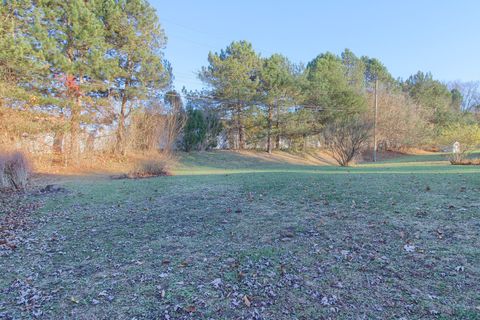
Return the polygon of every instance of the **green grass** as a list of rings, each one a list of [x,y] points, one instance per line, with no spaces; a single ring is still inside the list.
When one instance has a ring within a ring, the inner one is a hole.
[[[480,293],[480,167],[452,166],[441,155],[410,156],[373,164],[364,164],[350,168],[296,165],[255,159],[230,152],[206,152],[183,155],[174,176],[143,180],[80,180],[65,184],[70,193],[47,196],[43,207],[32,216],[33,227],[22,234],[26,241],[13,253],[0,259],[0,317],[28,318],[41,311],[44,318],[111,319],[163,319],[167,313],[171,319],[327,319],[400,319],[479,319]],[[412,253],[405,250],[406,244],[414,245]],[[245,294],[252,305],[246,306],[244,299]],[[221,279],[219,286],[211,283],[216,279]],[[27,302],[18,304],[23,294]]]

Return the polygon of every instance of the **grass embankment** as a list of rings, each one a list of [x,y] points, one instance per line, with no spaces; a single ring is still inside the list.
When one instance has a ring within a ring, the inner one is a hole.
[[[67,192],[43,196],[44,206],[32,216],[33,227],[23,233],[24,243],[8,255],[0,258],[0,314],[7,318],[29,318],[36,314],[43,318],[118,319],[186,318],[191,319],[226,319],[249,318],[270,319],[367,318],[371,319],[408,318],[478,319],[480,302],[480,200],[480,167],[452,166],[441,156],[431,155],[404,157],[375,164],[363,164],[353,168],[307,165],[228,152],[215,152],[184,155],[173,176],[142,180],[72,180],[66,183]]]

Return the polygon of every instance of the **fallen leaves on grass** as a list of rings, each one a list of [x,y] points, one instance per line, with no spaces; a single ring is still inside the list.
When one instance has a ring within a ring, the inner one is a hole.
[[[180,267],[184,268],[188,267],[191,263],[190,261],[184,260],[186,261],[182,261],[179,265]]]
[[[37,199],[33,200],[25,194],[10,192],[11,193],[0,193],[0,256],[4,256],[8,255],[18,247],[24,240],[20,235],[21,232],[27,229],[30,225],[30,215],[40,207],[40,201]]]
[[[190,305],[186,307],[185,308],[184,310],[189,313],[194,313],[196,311],[196,307],[192,305]]]

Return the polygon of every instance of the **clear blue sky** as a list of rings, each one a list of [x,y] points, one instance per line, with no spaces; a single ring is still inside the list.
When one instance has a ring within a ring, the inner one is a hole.
[[[217,1],[211,0],[150,0],[157,11],[168,38],[168,43],[165,52],[166,58],[172,63],[176,88],[199,89],[202,85],[195,75],[206,64],[209,51],[217,52],[234,40],[246,40],[251,42],[256,50],[265,57],[277,52],[285,55],[294,62],[306,63],[322,52],[329,51],[338,54],[347,47],[359,56],[364,55],[379,58],[395,77],[405,78],[419,70],[432,72],[434,78],[444,81],[453,80],[480,80],[480,1],[470,0],[447,1],[437,0],[358,1],[270,0]]]

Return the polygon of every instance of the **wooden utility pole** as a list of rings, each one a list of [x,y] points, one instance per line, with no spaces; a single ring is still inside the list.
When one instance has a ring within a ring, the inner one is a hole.
[[[374,143],[373,158],[373,162],[376,162],[377,160],[377,119],[378,105],[377,92],[378,84],[378,80],[376,77],[375,81],[374,98]]]

